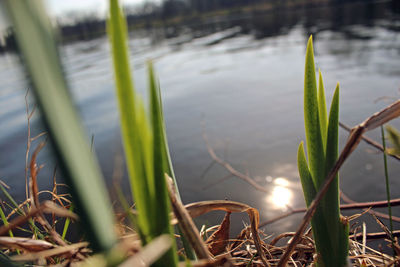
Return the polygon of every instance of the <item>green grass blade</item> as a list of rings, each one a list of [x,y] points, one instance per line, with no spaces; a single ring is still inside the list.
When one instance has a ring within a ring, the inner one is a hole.
[[[155,77],[152,63],[149,61],[149,77],[150,99],[150,104],[152,116],[151,115],[152,120],[154,135],[154,140],[155,150],[158,149],[162,150],[158,152],[154,151],[156,156],[159,152],[162,159],[157,160],[155,155],[154,162],[156,164],[161,161],[163,165],[163,172],[167,173],[173,180],[175,186],[178,200],[181,200],[178,187],[175,176],[169,150],[165,126],[163,112],[161,97],[160,87]],[[193,260],[197,259],[196,258],[195,254],[186,238],[182,232],[178,226],[178,228],[186,255],[189,259]],[[161,186],[164,187],[165,184]]]
[[[344,226],[340,219],[340,210],[339,187],[339,175],[336,175],[336,177],[329,188],[323,200],[322,199],[323,204],[324,214],[326,219],[330,237],[329,238],[333,248],[331,253],[334,257],[342,266],[346,263],[348,254],[348,223]],[[326,153],[325,175],[328,174],[335,164],[338,157],[338,147],[339,125],[339,83],[338,83],[335,90],[330,109],[328,127]]]
[[[339,122],[339,84],[337,84],[332,101],[329,116],[328,130],[327,137],[326,153],[325,172],[325,176],[328,174],[335,164],[338,157],[338,144]],[[325,196],[324,200],[324,204],[326,207],[325,214],[326,212],[326,218],[328,222],[334,222],[338,220],[340,215],[339,202],[339,186],[338,175],[337,175],[334,182],[333,181]]]
[[[149,78],[150,106],[151,121],[152,125],[154,142],[153,149],[154,149],[153,158],[156,202],[155,204],[158,209],[158,213],[156,223],[157,235],[165,234],[170,234],[173,239],[173,229],[170,223],[170,217],[169,215],[171,210],[165,178],[165,173],[170,174],[169,163],[166,138],[162,111],[160,91],[154,75],[154,70],[151,61],[148,66]],[[178,260],[176,250],[176,244],[174,243],[167,253],[161,258],[160,262],[170,262],[177,266]]]
[[[112,209],[99,167],[90,151],[89,146],[67,88],[56,45],[54,40],[52,28],[41,1],[7,0],[7,5],[23,60],[32,82],[36,98],[43,115],[44,121],[52,141],[67,183],[70,187],[78,213],[90,240],[92,248],[96,251],[109,250],[116,242]]]
[[[327,129],[327,110],[326,106],[325,93],[322,76],[320,69],[319,71],[318,94],[318,101],[319,115],[319,119],[320,123],[322,140],[324,148],[325,151],[326,149]]]
[[[384,130],[382,126],[381,125],[381,130],[382,144],[384,152],[383,155],[384,162],[385,180],[386,192],[388,204],[389,225],[390,234],[391,234],[390,238],[392,243],[393,255],[393,256],[396,255],[395,247],[394,244],[393,229],[392,210],[390,202],[391,200],[390,187],[388,169],[387,161],[386,148],[386,143]]]
[[[303,142],[301,142],[298,149],[298,158],[297,156],[298,168],[301,182],[305,199],[307,207],[308,207],[314,198],[316,194],[316,191],[315,186],[310,173],[307,163],[305,155]]]
[[[25,215],[25,211],[19,207],[17,203],[14,199],[8,192],[4,186],[0,183],[0,189],[5,196],[11,204],[11,206],[8,202],[7,204],[11,209],[15,209],[18,214],[21,215]],[[37,227],[32,219],[31,220],[30,218],[29,223],[34,235],[37,236],[42,237],[44,236],[40,233],[40,229]]]
[[[66,237],[66,235],[67,234],[70,224],[71,220],[70,218],[66,218],[64,225],[62,235],[61,237],[64,241]],[[69,211],[73,212],[74,208],[74,207],[72,202],[71,205],[69,209]]]
[[[14,199],[8,192],[4,186],[0,183],[0,189],[7,199],[11,202],[12,206],[16,209],[18,214],[23,215],[25,215],[25,213],[19,206]]]
[[[121,133],[123,142],[126,161],[132,191],[135,197],[137,210],[142,214],[138,218],[138,222],[142,236],[143,237],[150,234],[150,225],[146,222],[146,218],[151,218],[150,214],[151,210],[146,206],[151,205],[151,198],[147,182],[145,178],[145,168],[142,156],[142,150],[138,132],[137,131],[139,123],[137,121],[137,100],[135,95],[128,58],[127,45],[127,33],[126,24],[121,10],[118,4],[118,1],[110,0],[110,15],[107,22],[108,35],[111,43],[113,60],[114,72],[116,83],[116,90],[121,123]]]
[[[2,208],[1,207],[0,205],[0,216],[4,226],[8,226],[9,224]],[[9,230],[9,236],[12,237],[14,236],[11,230]]]
[[[323,182],[325,159],[319,117],[319,111],[317,95],[317,89],[315,73],[314,55],[313,52],[312,35],[308,41],[306,54],[305,67],[304,90],[304,112],[305,126],[307,150],[310,173],[311,175],[318,190]]]
[[[147,244],[162,233],[173,234],[169,216],[170,210],[164,174],[168,169],[168,160],[165,147],[166,143],[162,114],[161,101],[153,70],[150,64],[149,69],[150,117],[146,116],[145,109],[141,98],[137,96],[134,89],[128,57],[127,36],[127,30],[125,18],[119,6],[118,0],[110,0],[110,16],[107,22],[108,33],[111,42],[117,95],[119,105],[121,121],[121,131],[130,181],[138,212],[137,221],[143,244]],[[176,244],[153,265],[157,266],[177,266],[177,261]]]

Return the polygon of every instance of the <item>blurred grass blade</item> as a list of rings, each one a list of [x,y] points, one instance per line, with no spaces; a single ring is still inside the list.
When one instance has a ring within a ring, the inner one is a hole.
[[[177,196],[180,202],[181,200],[178,187],[173,169],[172,163],[169,151],[168,143],[165,126],[163,112],[160,88],[159,84],[155,77],[152,61],[148,62],[150,102],[151,120],[153,128],[154,138],[154,158],[155,174],[164,176],[166,172],[173,180]],[[187,257],[192,260],[196,259],[195,253],[191,248],[187,239],[182,232],[180,227],[178,227],[181,235],[181,238]],[[158,187],[157,193],[161,198],[166,197],[167,205],[166,210],[170,210],[168,196],[164,194],[165,181],[159,177],[154,177],[157,181]],[[167,217],[167,214],[163,215]],[[158,163],[162,162],[162,164]]]
[[[148,118],[141,98],[135,93],[128,57],[127,34],[127,28],[124,16],[117,0],[110,0],[110,14],[107,24],[108,33],[112,48],[113,64],[116,83],[116,90],[120,113],[121,125],[121,130],[130,182],[138,213],[137,220],[142,242],[146,244],[150,243],[153,239],[162,234],[169,234],[173,238],[173,233],[169,218],[170,208],[164,177],[164,173],[170,171],[166,140],[164,127],[159,89],[155,79],[151,64],[149,67],[150,118]],[[177,266],[176,244],[175,244],[153,265],[158,266]]]
[[[23,265],[15,263],[7,256],[2,252],[0,252],[0,266],[15,267],[22,267]]]
[[[109,250],[116,242],[116,236],[114,232],[114,224],[112,210],[106,189],[102,180],[102,176],[98,165],[90,151],[86,135],[85,135],[68,91],[53,35],[53,30],[44,9],[42,1],[7,0],[6,2],[25,65],[31,79],[37,101],[41,109],[45,123],[52,141],[65,177],[70,187],[76,207],[95,252]]]
[[[68,216],[68,218],[66,218],[63,229],[62,236],[61,235],[62,240],[65,240],[66,236],[68,230],[70,225],[71,220]],[[69,209],[69,211],[73,212],[74,208],[74,206],[72,202],[71,205]]]
[[[154,160],[155,164],[157,162],[162,162],[163,171],[169,175],[173,179],[178,197],[180,200],[180,196],[174,172],[170,155],[169,150],[166,132],[164,120],[162,103],[161,98],[161,94],[159,84],[155,77],[154,72],[152,61],[148,63],[149,75],[149,84],[150,98],[151,118],[153,129],[154,134],[154,138],[155,150],[159,150],[160,156],[162,159],[159,161]]]
[[[396,155],[400,155],[400,133],[394,128],[388,125],[387,127],[386,125],[386,130],[388,134],[389,139],[391,142],[393,146],[393,148],[388,149],[389,153],[392,154]]]
[[[150,224],[147,223],[146,218],[151,218],[151,209],[147,209],[147,205],[151,205],[151,201],[150,194],[145,174],[145,169],[142,154],[141,141],[139,138],[141,130],[137,121],[137,102],[133,86],[128,59],[126,36],[126,25],[117,1],[110,0],[110,15],[107,25],[108,35],[111,41],[112,49],[113,62],[116,84],[116,90],[121,123],[121,132],[126,160],[127,167],[130,179],[131,188],[135,197],[137,210],[142,214],[138,218],[138,222],[142,238],[150,234]]]
[[[174,243],[172,239],[169,235],[161,235],[145,246],[139,252],[128,259],[123,263],[118,266],[121,267],[129,267],[133,266],[138,267],[144,267],[149,266],[161,257]]]
[[[150,61],[148,65],[149,81],[150,105],[150,115],[153,132],[153,153],[154,179],[155,187],[156,205],[158,209],[158,220],[156,220],[157,225],[156,228],[161,230],[159,234],[173,233],[173,229],[171,224],[169,215],[171,210],[165,178],[165,172],[169,175],[172,171],[171,167],[169,154],[162,109],[160,91],[158,84],[154,75],[153,65]],[[175,244],[174,242],[172,251],[175,251]],[[176,188],[176,181],[174,181],[175,186]]]

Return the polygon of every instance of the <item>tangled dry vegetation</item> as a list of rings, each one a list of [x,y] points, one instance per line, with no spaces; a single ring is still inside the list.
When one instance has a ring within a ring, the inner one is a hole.
[[[198,258],[198,261],[180,263],[184,266],[230,266],[311,266],[316,258],[314,243],[309,227],[306,231],[313,208],[292,210],[274,219],[260,223],[258,211],[250,206],[237,202],[221,200],[197,202],[184,206],[177,198],[170,178],[166,177],[169,185],[169,195],[173,209],[171,224],[179,224]],[[26,164],[27,172],[27,198],[23,203],[17,204],[7,191],[7,186],[3,181],[0,185],[4,198],[1,202],[3,224],[0,228],[0,244],[2,248],[0,259],[10,259],[14,262],[31,265],[48,266],[101,266],[100,256],[92,255],[89,243],[82,240],[72,243],[66,240],[69,223],[79,221],[78,216],[72,212],[71,197],[67,194],[59,193],[59,188],[65,185],[57,183],[54,174],[52,191],[39,191],[37,179],[40,168],[35,160],[45,142],[40,142],[30,156],[31,143],[44,134],[31,138],[30,133],[30,120],[33,113],[27,107],[28,123],[28,140]],[[367,233],[365,226],[351,228],[349,258],[353,266],[398,266],[400,262],[400,248],[397,237],[400,231],[394,231],[393,236],[378,217],[387,219],[387,215],[374,211],[373,208],[387,206],[387,201],[360,203],[353,202],[343,194],[342,198],[347,204],[341,205],[341,209],[363,209],[363,213],[370,213],[381,227],[383,232],[375,233]],[[139,236],[134,229],[126,224],[128,216],[137,216],[132,208],[128,212],[116,214],[118,224],[115,226],[120,238],[118,250],[123,251],[128,259],[120,266],[148,266],[170,247],[170,240],[162,236],[142,248]],[[349,141],[338,160],[343,162],[359,142],[363,140],[382,150],[381,146],[361,134],[372,125],[383,124],[400,113],[400,100],[371,117],[350,131]],[[288,232],[269,236],[258,228],[277,221],[287,219],[291,214],[305,212],[302,224],[297,232]],[[222,210],[227,213],[219,225],[198,231],[192,219],[196,217],[215,210]],[[254,182],[252,178],[236,170],[228,163],[217,156],[204,135],[209,152],[214,161],[224,167],[230,174],[246,181],[256,189],[263,188]],[[230,215],[235,212],[246,212],[250,222],[234,239],[230,231]],[[380,239],[382,245],[393,248],[393,255],[389,255],[368,246],[366,241]],[[50,194],[50,200],[40,201],[39,195]],[[400,199],[392,199],[391,206],[400,205]],[[345,219],[352,220],[357,218],[362,214],[356,214]],[[178,253],[185,260],[185,253],[182,248]],[[393,216],[391,220],[400,222],[400,218]],[[57,232],[60,226],[64,225],[62,233]],[[337,172],[341,164],[336,167]],[[397,155],[391,155],[398,159]]]

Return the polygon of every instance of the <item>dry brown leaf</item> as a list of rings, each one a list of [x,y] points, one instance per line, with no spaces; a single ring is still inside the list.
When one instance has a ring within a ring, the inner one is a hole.
[[[208,246],[209,251],[215,256],[220,254],[224,252],[229,242],[230,216],[231,212],[227,212],[222,222],[219,226],[217,230],[207,239],[206,243]]]
[[[254,240],[254,244],[262,261],[265,266],[270,266],[268,262],[264,251],[262,246],[262,242],[258,234],[259,220],[259,214],[258,210],[249,206],[245,204],[233,201],[221,200],[216,200],[212,201],[204,201],[200,202],[192,203],[183,207],[189,215],[194,218],[203,214],[216,210],[222,210],[228,212],[246,212],[250,219],[250,223],[252,235]]]

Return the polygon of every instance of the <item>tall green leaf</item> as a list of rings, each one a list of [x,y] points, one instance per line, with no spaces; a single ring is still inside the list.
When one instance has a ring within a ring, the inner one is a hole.
[[[324,149],[326,149],[327,129],[327,110],[326,106],[325,93],[322,76],[320,69],[319,71],[318,94],[318,101],[319,115],[319,119],[320,123],[322,140],[324,147]]]
[[[99,167],[93,155],[91,154],[87,140],[68,91],[53,35],[52,28],[41,1],[7,0],[6,2],[26,69],[30,76],[36,98],[40,108],[51,139],[67,182],[70,186],[79,215],[93,247],[97,251],[109,250],[116,242],[116,235],[113,230],[114,226],[112,209]]]
[[[325,158],[322,139],[319,115],[319,111],[317,93],[317,88],[315,74],[314,54],[313,51],[312,37],[310,37],[308,41],[306,53],[305,68],[304,91],[304,114],[307,150],[310,172],[317,189],[321,187],[322,181],[318,177],[324,176],[324,172],[322,166],[324,166]]]
[[[316,190],[309,170],[305,155],[304,149],[303,142],[301,142],[298,149],[298,156],[297,160],[299,172],[306,204],[308,206],[310,205],[316,194]]]
[[[327,139],[326,151],[325,176],[328,174],[333,167],[338,157],[338,148],[339,114],[339,84],[337,84],[332,101],[329,116]],[[337,175],[334,182],[333,181],[324,199],[324,205],[330,210],[325,210],[328,222],[336,221],[340,214],[339,203],[339,186],[338,175]]]
[[[130,182],[138,213],[137,221],[143,243],[147,244],[159,235],[166,233],[172,236],[173,232],[169,216],[170,208],[165,179],[165,174],[171,171],[164,127],[160,94],[151,63],[149,68],[150,117],[147,116],[142,100],[135,92],[129,64],[127,41],[127,28],[124,16],[117,0],[110,0],[110,16],[107,22],[108,33],[112,48],[117,97],[119,106],[121,123],[121,130]],[[153,265],[157,266],[177,266],[177,259],[176,246],[175,243],[169,251]]]
[[[141,212],[141,216],[137,219],[142,235],[147,236],[150,232],[150,225],[146,222],[145,218],[150,218],[151,209],[147,209],[146,203],[150,203],[150,194],[146,179],[144,179],[145,175],[145,168],[141,153],[142,149],[138,131],[142,130],[138,126],[137,117],[137,102],[130,72],[130,68],[128,58],[126,38],[126,24],[117,1],[110,1],[110,15],[107,25],[108,35],[110,39],[112,47],[112,52],[116,85],[116,90],[121,123],[121,131],[128,171],[131,183],[131,188],[135,196],[137,209]]]

